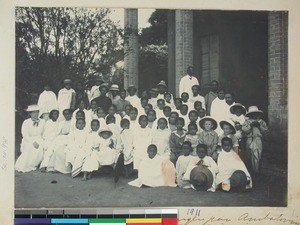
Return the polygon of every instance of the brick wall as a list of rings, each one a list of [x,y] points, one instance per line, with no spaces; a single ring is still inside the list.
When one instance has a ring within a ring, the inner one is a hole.
[[[193,12],[190,10],[176,10],[175,13],[175,75],[176,73],[175,82],[176,94],[178,97],[179,89],[179,83],[182,76],[186,75],[187,67],[189,66],[193,66]]]
[[[135,85],[138,89],[138,46],[139,48],[138,42],[138,38],[137,34],[138,30],[138,10],[136,9],[125,9],[124,18],[125,35],[124,40],[124,54],[125,52],[124,61],[124,86],[125,90],[129,85]]]
[[[268,64],[269,70],[269,102],[268,111],[269,125],[271,129],[286,133],[287,131],[287,82],[288,82],[287,78],[288,72],[287,67],[288,63],[287,52],[288,45],[287,41],[288,35],[288,14],[285,12],[270,12],[269,15],[268,22],[269,28],[268,32],[269,36],[269,47],[268,56],[269,60]]]

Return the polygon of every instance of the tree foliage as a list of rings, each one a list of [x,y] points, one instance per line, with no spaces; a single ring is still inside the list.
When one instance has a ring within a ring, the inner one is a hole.
[[[61,83],[64,78],[69,77],[87,82],[95,76],[101,74],[105,77],[109,74],[113,65],[123,57],[123,50],[119,38],[122,33],[120,27],[115,23],[109,19],[110,10],[101,8],[95,8],[91,9],[85,8],[29,8],[21,7],[16,9],[16,85],[18,89],[27,92],[41,92],[43,82],[51,82],[53,89],[57,92],[61,87]]]

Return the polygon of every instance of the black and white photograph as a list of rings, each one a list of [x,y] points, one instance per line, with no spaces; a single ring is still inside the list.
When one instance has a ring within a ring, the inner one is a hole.
[[[288,205],[288,69],[289,12],[284,10],[224,10],[153,8],[25,7],[18,6],[14,8],[15,18],[15,127],[14,197],[15,208],[168,207],[251,206],[284,207]]]

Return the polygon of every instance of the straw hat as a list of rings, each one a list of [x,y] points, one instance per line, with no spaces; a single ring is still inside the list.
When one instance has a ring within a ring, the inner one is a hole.
[[[246,189],[247,181],[247,177],[245,173],[241,170],[238,170],[234,172],[230,178],[230,190],[235,191],[241,192],[245,190]]]
[[[24,110],[28,112],[39,111],[40,110],[38,105],[30,105],[27,107],[28,108]]]
[[[194,187],[197,191],[201,190],[205,191],[211,187],[213,183],[213,176],[211,172],[207,167],[203,166],[198,166],[194,168],[193,168],[190,174],[190,182]]]
[[[213,128],[211,129],[215,130],[216,129],[218,125],[216,121],[216,119],[215,121],[212,117],[208,116],[206,116],[202,118],[199,123],[200,127],[204,130],[204,125],[205,121],[211,121],[213,125]]]
[[[101,132],[106,132],[107,131],[112,133],[112,132],[107,125],[101,125],[100,129],[98,130],[98,134],[103,133]]]
[[[230,111],[233,115],[235,111],[238,107],[239,108],[242,110],[242,114],[245,115],[246,113],[246,109],[243,105],[239,103],[236,103],[230,107]]]
[[[110,88],[110,91],[119,91],[119,86],[116,84],[112,84]]]
[[[229,120],[221,120],[223,121],[219,121],[221,122],[219,123],[221,128],[224,126],[222,125],[226,125],[225,124],[230,126],[233,132],[234,135],[236,132],[236,131],[233,121]]]
[[[164,80],[162,80],[156,85],[159,86],[163,86],[167,87],[167,86]]]
[[[259,110],[257,106],[250,106],[248,109],[248,111],[245,116],[249,117],[251,114],[256,113],[262,114],[264,113],[260,110]]]

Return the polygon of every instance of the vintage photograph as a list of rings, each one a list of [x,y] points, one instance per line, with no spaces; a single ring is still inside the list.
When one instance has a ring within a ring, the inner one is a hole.
[[[287,207],[288,71],[288,11],[215,10],[100,8],[15,7],[15,82],[15,208],[73,208],[104,207],[258,206]]]

